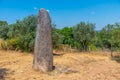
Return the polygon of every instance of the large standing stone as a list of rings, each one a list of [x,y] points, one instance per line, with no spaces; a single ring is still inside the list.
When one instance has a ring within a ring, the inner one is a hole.
[[[48,13],[45,9],[42,9],[39,11],[38,22],[36,36],[34,51],[34,55],[33,68],[37,70],[43,71],[44,72],[51,71],[53,67],[53,56],[52,52],[53,54],[52,43],[52,35],[51,26],[51,22],[50,17]]]

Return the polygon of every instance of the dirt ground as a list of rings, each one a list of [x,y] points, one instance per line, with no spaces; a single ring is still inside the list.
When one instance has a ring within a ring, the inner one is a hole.
[[[8,51],[0,50],[0,80],[120,80],[120,63],[110,59],[110,57],[105,55],[88,54],[78,53],[73,53],[55,54],[54,57],[54,62],[55,70],[51,71],[53,72],[44,73],[37,71],[36,71],[32,69],[33,56],[34,55],[25,53],[13,51]]]

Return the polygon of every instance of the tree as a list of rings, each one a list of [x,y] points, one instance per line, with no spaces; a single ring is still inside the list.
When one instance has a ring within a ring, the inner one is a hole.
[[[92,41],[95,36],[95,29],[94,31],[95,25],[94,24],[82,22],[80,23],[75,26],[74,26],[73,30],[73,34],[76,41],[80,43],[80,50],[83,51],[88,51],[89,49],[89,45],[91,41],[92,43]]]
[[[73,35],[72,31],[73,33],[73,28],[69,27],[71,28],[67,27],[64,27],[64,28],[60,30],[60,35],[61,33],[64,37],[63,40],[63,44],[67,44],[71,46],[72,44],[73,46]]]
[[[60,33],[60,29],[57,29],[55,24],[53,24],[52,27],[52,40],[53,48],[55,49],[59,47],[59,45],[63,43],[63,37],[65,37],[61,34]]]
[[[4,21],[0,20],[0,38],[7,39],[8,35],[7,37],[8,29],[9,29],[7,21]]]
[[[25,28],[26,32],[27,33],[28,33],[32,31],[36,32],[35,31],[38,23],[37,19],[38,19],[36,15],[31,15],[29,16],[25,18],[24,18],[23,22],[25,26],[26,30]]]
[[[113,52],[115,49],[115,48],[119,47],[120,39],[119,41],[120,37],[119,35],[120,33],[120,26],[119,28],[118,24],[113,24],[115,25],[108,24],[108,25],[104,27],[106,28],[103,28],[100,32],[100,38],[102,46],[102,47],[107,48],[111,51],[111,56],[113,56]]]
[[[0,20],[0,26],[3,26],[8,25],[7,21],[4,21]]]
[[[10,41],[10,45],[12,46],[12,49],[19,49],[23,51],[33,51],[34,48],[35,34],[37,23],[37,16],[33,15],[31,15],[27,17],[22,20],[23,21],[17,20],[15,24],[13,24],[9,25],[9,29],[7,34],[8,38],[7,39],[9,43]],[[14,42],[14,43],[11,42],[15,41]]]
[[[7,35],[9,28],[6,24],[5,26],[0,26],[0,38],[3,38],[5,40],[9,37]]]

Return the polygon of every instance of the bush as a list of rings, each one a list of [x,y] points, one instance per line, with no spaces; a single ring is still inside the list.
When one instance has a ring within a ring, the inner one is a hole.
[[[20,49],[19,44],[20,46],[20,42],[19,38],[13,38],[11,39],[6,41],[8,45],[9,49],[13,50],[17,50]]]
[[[90,44],[89,47],[90,51],[95,51],[99,49],[94,45],[94,44]]]
[[[1,38],[0,40],[0,49],[2,49],[2,44],[3,40]]]
[[[0,40],[0,49],[4,49],[7,50],[8,49],[8,45],[7,42],[1,39]]]
[[[67,52],[71,52],[72,49],[71,48],[69,45],[61,44],[60,44],[57,49],[59,51]]]

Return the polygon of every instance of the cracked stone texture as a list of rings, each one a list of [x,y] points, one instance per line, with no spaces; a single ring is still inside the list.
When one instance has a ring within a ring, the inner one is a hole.
[[[45,9],[41,9],[39,12],[38,21],[36,36],[34,51],[34,55],[33,66],[34,69],[39,70],[44,72],[51,71],[53,67],[53,56],[52,52],[53,54],[52,43],[52,37],[51,33],[52,35],[51,26],[51,20],[49,14]]]

